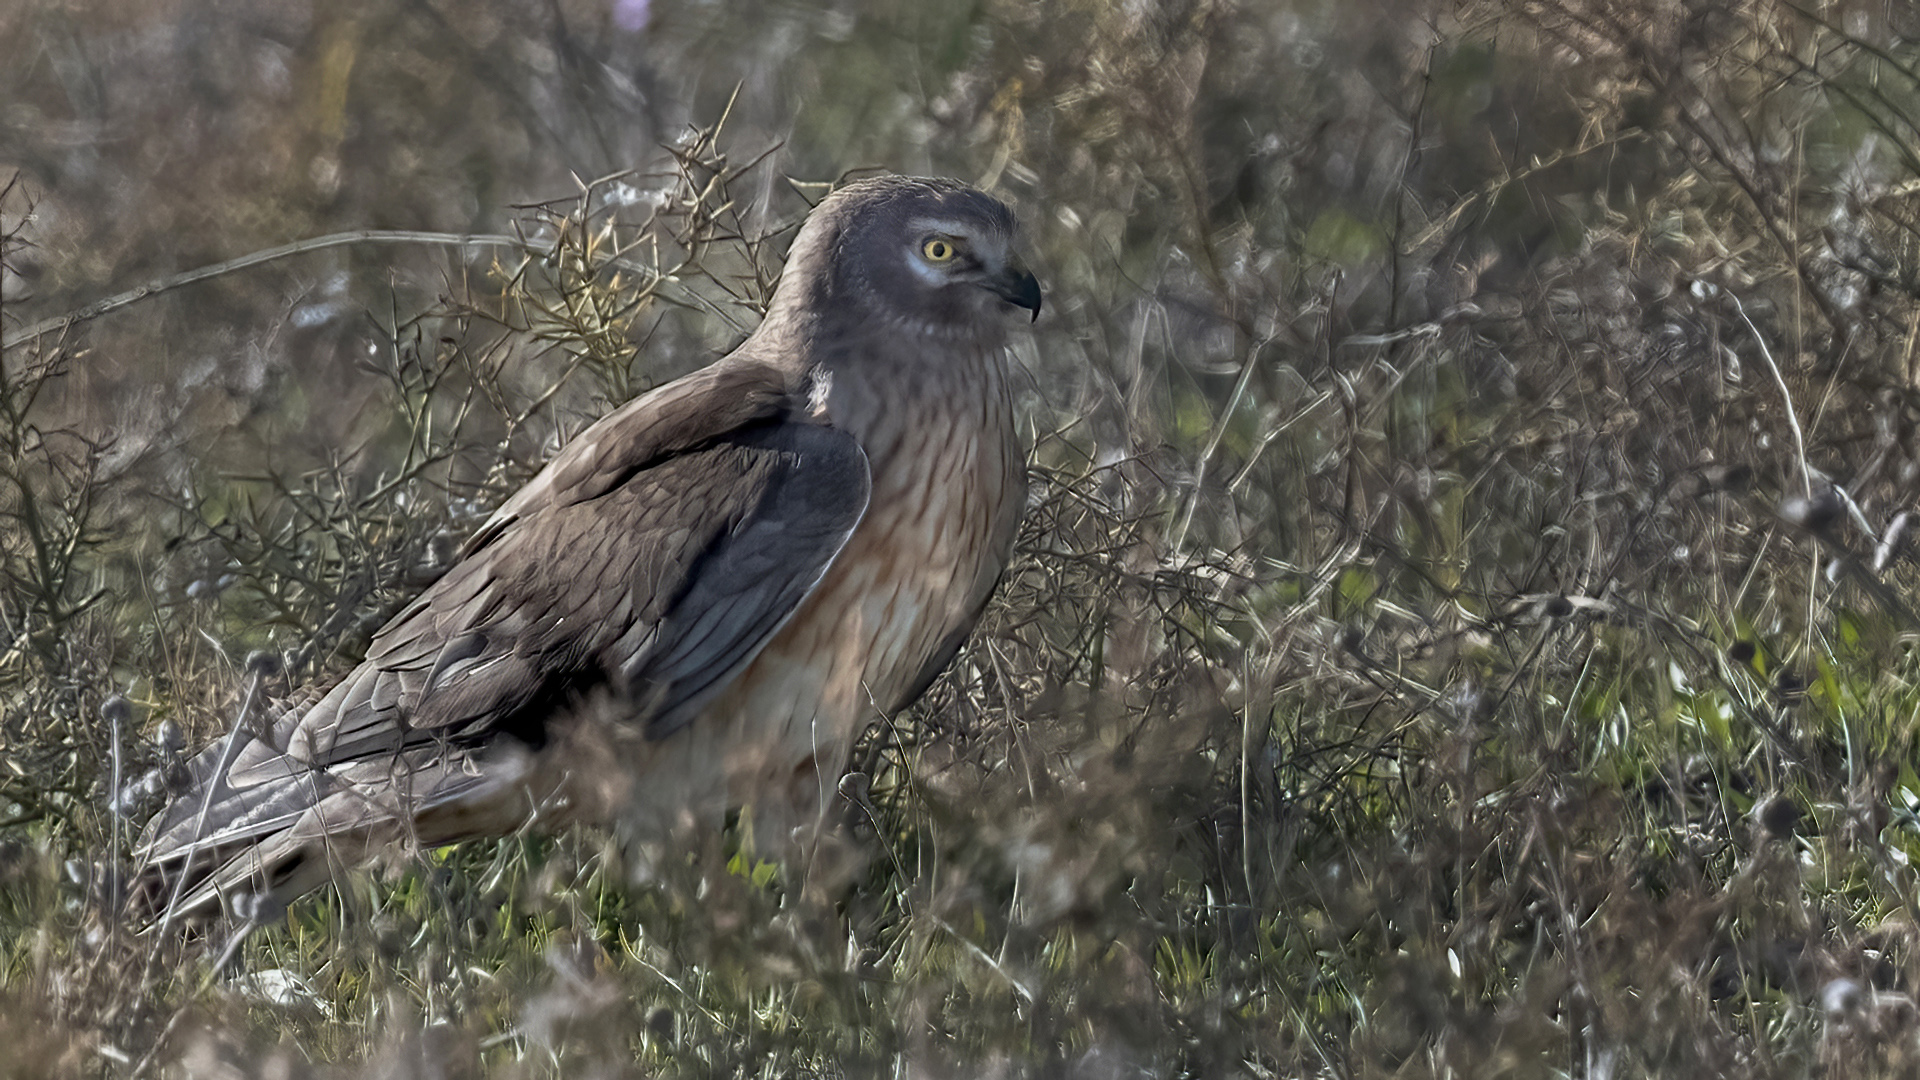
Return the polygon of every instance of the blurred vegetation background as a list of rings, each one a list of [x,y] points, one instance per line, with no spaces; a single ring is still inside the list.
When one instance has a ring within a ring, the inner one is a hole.
[[[4,0],[0,8],[0,992],[0,1076],[1376,1076],[1920,1076],[1915,490],[1920,477],[1920,12],[1897,0],[983,0],[979,2]],[[1015,204],[1049,297],[1045,316],[1018,343],[1039,493],[1005,590],[966,655],[913,713],[871,733],[843,790],[863,859],[830,896],[799,889],[730,834],[667,880],[633,883],[609,838],[586,831],[396,856],[241,941],[135,938],[113,913],[117,877],[172,764],[231,724],[249,678],[283,691],[324,681],[558,442],[619,400],[707,361],[751,327],[791,228],[830,182],[864,168],[961,176]],[[327,237],[193,281],[193,270]]]

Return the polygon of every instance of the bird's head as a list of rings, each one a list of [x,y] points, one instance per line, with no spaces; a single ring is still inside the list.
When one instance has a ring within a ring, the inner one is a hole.
[[[1008,311],[1023,308],[1037,318],[1042,302],[1039,284],[1015,252],[1016,224],[1011,212],[1001,201],[954,180],[879,176],[844,186],[816,207],[796,238],[773,304],[804,302],[809,309],[830,311],[869,326],[948,339],[993,342],[1003,337]]]

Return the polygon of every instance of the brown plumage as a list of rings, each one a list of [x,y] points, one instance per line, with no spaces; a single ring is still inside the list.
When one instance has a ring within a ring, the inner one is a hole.
[[[1003,345],[1009,303],[1039,313],[1039,287],[1012,252],[1014,221],[1004,205],[955,181],[885,178],[852,183],[821,202],[797,235],[765,320],[741,346],[711,366],[635,399],[585,430],[480,529],[453,568],[378,632],[364,661],[315,702],[219,742],[191,762],[189,786],[147,829],[134,896],[143,913],[208,914],[238,895],[252,912],[323,884],[335,869],[397,844],[434,845],[578,818],[615,822],[641,842],[665,842],[737,805],[784,830],[820,814],[857,732],[874,717],[911,703],[954,656],[1005,566],[1025,497],[1024,460],[1013,419]]]

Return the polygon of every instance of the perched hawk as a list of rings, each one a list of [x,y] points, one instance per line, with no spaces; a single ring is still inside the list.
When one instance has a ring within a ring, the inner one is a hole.
[[[1040,287],[1012,250],[1016,223],[1003,203],[953,180],[890,178],[854,182],[824,199],[797,233],[764,322],[735,350],[709,367],[638,397],[586,429],[475,534],[457,564],[378,632],[363,662],[312,704],[237,730],[190,762],[188,786],[147,828],[134,896],[145,917],[211,914],[236,896],[258,911],[325,883],[336,869],[396,844],[435,845],[571,819],[606,820],[660,839],[740,806],[788,828],[818,816],[863,725],[917,698],[958,651],[1006,564],[1025,498],[1025,462],[1012,413],[1004,344],[1008,305],[1039,314]]]

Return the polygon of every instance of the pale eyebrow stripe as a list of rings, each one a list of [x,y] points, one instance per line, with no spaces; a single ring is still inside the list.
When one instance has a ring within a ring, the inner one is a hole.
[[[973,234],[965,223],[958,219],[928,218],[913,218],[909,222],[909,229],[916,232],[923,231],[932,231],[942,233],[955,238],[970,238]]]

